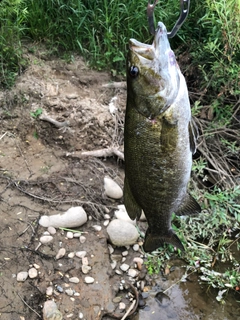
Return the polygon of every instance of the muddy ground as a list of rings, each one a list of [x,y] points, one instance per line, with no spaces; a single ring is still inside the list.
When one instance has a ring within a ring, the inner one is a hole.
[[[60,60],[46,60],[43,53],[28,57],[31,62],[26,72],[19,77],[15,86],[11,91],[0,92],[0,210],[1,214],[0,235],[0,320],[29,320],[42,319],[42,307],[46,300],[54,299],[63,315],[63,319],[113,319],[114,315],[122,318],[131,304],[129,294],[134,300],[141,290],[134,291],[130,286],[119,292],[119,286],[122,280],[129,281],[127,274],[117,275],[111,266],[106,229],[103,225],[103,215],[109,213],[112,217],[117,207],[122,201],[111,200],[104,195],[103,182],[104,175],[110,175],[122,188],[124,176],[124,162],[115,155],[105,158],[83,157],[81,152],[114,147],[123,152],[123,126],[126,96],[126,88],[124,83],[117,87],[105,86],[113,81],[124,81],[124,79],[113,79],[109,74],[90,70],[79,56],[70,64]],[[187,282],[179,282],[186,269],[183,261],[169,261],[174,267],[168,276],[161,274],[151,277],[142,269],[139,283],[144,291],[148,292],[148,298],[144,300],[146,307],[137,310],[130,318],[136,319],[197,319],[240,319],[240,309],[229,295],[225,306],[221,306],[215,299],[216,293],[209,292],[206,286],[201,286],[194,274],[189,277]],[[37,224],[41,216],[64,212],[72,206],[83,206],[90,220],[81,228],[87,240],[83,245],[77,238],[70,239],[66,238],[66,231],[58,229],[52,243],[38,247],[40,237],[46,230]],[[95,279],[94,284],[86,284],[81,269],[81,261],[78,257],[55,260],[55,256],[61,246],[67,249],[67,253],[85,250],[92,270],[87,274]],[[25,282],[17,282],[16,276],[19,271],[28,271],[33,264],[39,265],[37,278],[32,279],[28,278]],[[49,122],[35,117],[40,107],[44,114],[66,125],[59,128]],[[137,253],[130,246],[126,261],[129,265],[133,265],[133,258],[142,256],[141,248]],[[127,308],[121,311],[114,297],[120,295]],[[155,299],[156,292],[167,289],[168,298]],[[56,289],[51,297],[46,295],[46,289],[50,284]],[[66,288],[72,288],[80,295],[70,296],[65,293]],[[69,284],[69,277],[77,276],[81,281],[77,284]],[[120,255],[127,248],[116,248],[114,253]],[[98,232],[91,227],[95,224],[101,225],[102,229]],[[112,101],[116,109],[113,114],[109,106]],[[146,222],[139,225],[141,230],[146,231]]]

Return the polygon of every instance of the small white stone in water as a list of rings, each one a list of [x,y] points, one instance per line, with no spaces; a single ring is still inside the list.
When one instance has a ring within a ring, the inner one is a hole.
[[[65,256],[66,253],[66,249],[64,248],[60,248],[56,256],[56,258],[57,260]]]
[[[123,255],[124,257],[128,255],[128,251],[123,251],[122,253],[122,257]]]
[[[87,274],[91,269],[91,267],[87,265],[82,265],[81,269],[82,269],[83,274]]]
[[[48,228],[48,232],[52,235],[56,234],[56,229],[54,227],[50,226]]]
[[[70,252],[68,255],[69,258],[73,258],[75,255],[75,253],[74,252]]]
[[[125,272],[126,271],[128,270],[130,266],[127,264],[123,263],[120,267],[121,270]]]
[[[17,275],[17,281],[22,282],[23,282],[27,279],[28,275],[28,272],[22,271],[23,272],[19,272]]]
[[[106,220],[110,220],[110,218],[111,218],[109,214],[104,214],[104,219]]]
[[[86,282],[84,283],[90,284],[94,282],[94,278],[89,276],[87,276],[88,277],[85,277],[84,281]]]
[[[76,232],[74,233],[73,234],[74,239],[75,238],[79,238],[81,236],[81,232]]]
[[[68,239],[72,239],[73,237],[73,232],[68,231],[66,236],[67,236]]]
[[[139,251],[139,244],[134,244],[133,247],[134,252],[135,251]]]
[[[94,230],[99,232],[100,230],[101,232],[102,227],[98,225],[93,225],[92,227]]]
[[[82,258],[86,256],[86,251],[78,251],[78,253],[77,251],[75,255],[80,258]]]
[[[82,260],[82,265],[88,265],[88,258],[87,257],[83,257]]]
[[[134,278],[140,273],[135,269],[129,269],[128,272],[128,276],[130,276],[130,277]]]
[[[52,296],[53,292],[53,288],[54,287],[50,286],[48,288],[47,286],[46,293],[47,296]]]
[[[86,237],[84,236],[80,236],[79,240],[80,238],[80,243],[83,243],[81,244],[85,243],[86,239]]]
[[[108,226],[108,225],[110,221],[109,220],[105,220],[103,223],[103,224],[105,227]]]
[[[79,283],[79,278],[75,277],[71,277],[70,279],[69,277],[69,282],[74,283]]]
[[[43,245],[44,244],[51,242],[53,239],[53,237],[49,235],[45,235],[40,237],[40,241]]]
[[[121,302],[119,304],[119,309],[121,310],[125,310],[126,306],[125,303]]]
[[[109,244],[108,245],[108,249],[110,254],[112,254],[114,251],[113,247]]]
[[[70,289],[66,289],[65,292],[68,296],[73,296],[74,292],[74,289],[73,291],[70,287]]]
[[[29,269],[28,274],[31,279],[35,278],[39,275],[38,274],[37,270],[33,267]]]
[[[105,194],[109,197],[115,199],[119,199],[123,196],[123,192],[120,186],[114,181],[110,178],[110,177],[106,176],[104,178],[104,184]]]

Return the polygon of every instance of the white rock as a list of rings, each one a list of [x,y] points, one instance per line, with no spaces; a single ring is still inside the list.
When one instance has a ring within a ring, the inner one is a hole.
[[[134,225],[136,225],[136,219],[134,220],[131,219],[128,214],[124,205],[118,205],[118,211],[117,209],[114,213],[114,216],[118,219],[126,221]]]
[[[22,271],[23,272],[19,272],[17,275],[17,281],[20,282],[24,282],[28,277],[28,272]]]
[[[65,256],[66,253],[66,249],[64,248],[60,248],[56,256],[56,258],[57,260]]]
[[[73,235],[74,238],[79,238],[81,236],[81,232],[74,232]]]
[[[80,236],[79,240],[80,238],[80,243],[83,243],[81,244],[85,243],[86,239],[86,237],[84,236]]]
[[[35,263],[33,265],[35,269],[40,269],[40,265],[39,265]]]
[[[38,275],[38,274],[37,270],[33,267],[31,268],[30,268],[28,272],[28,276],[32,279],[37,277]]]
[[[42,234],[45,235],[49,235],[51,234],[47,231],[46,231]]]
[[[43,320],[62,320],[63,318],[62,313],[59,311],[55,302],[51,300],[49,300],[44,303],[43,312]]]
[[[88,258],[86,257],[82,257],[82,265],[88,265]]]
[[[112,221],[111,221],[106,230],[109,236],[111,243],[117,246],[122,246],[131,245],[135,244],[139,236],[137,229],[130,223],[122,220],[117,219]]]
[[[136,269],[131,269],[131,267],[128,271],[128,276],[133,277],[131,278],[135,278],[139,273]]]
[[[126,307],[125,303],[121,302],[119,304],[119,309],[121,310],[125,310],[126,308]]]
[[[104,184],[105,194],[109,197],[115,199],[119,199],[123,196],[123,192],[120,186],[114,181],[110,178],[110,177],[106,176],[104,178]]]
[[[103,223],[103,224],[105,227],[108,226],[108,225],[110,221],[109,220],[105,220]]]
[[[48,288],[47,286],[46,293],[47,296],[52,296],[53,292],[53,288],[54,287],[50,286]]]
[[[115,269],[117,265],[117,261],[113,260],[111,263],[111,266],[113,270]]]
[[[127,264],[123,263],[120,267],[121,270],[125,272],[126,271],[128,270],[130,266]]]
[[[128,255],[128,251],[123,251],[122,254],[123,258],[124,257]]]
[[[139,244],[134,244],[133,247],[134,252],[135,251],[139,251]]]
[[[86,256],[86,251],[78,251],[78,253],[77,251],[75,255],[80,258],[82,258]]]
[[[45,235],[40,237],[40,241],[42,244],[46,244],[52,241],[53,239],[53,237],[49,235]]]
[[[81,269],[82,269],[83,274],[85,274],[89,273],[89,272],[91,269],[91,267],[87,265],[82,265]]]
[[[134,257],[133,261],[137,263],[143,264],[143,259],[139,257]]]
[[[79,319],[83,319],[83,313],[80,312],[79,315]]]
[[[50,216],[42,216],[39,221],[39,224],[44,227],[50,227],[48,226],[56,227],[60,227],[69,228],[78,227],[82,225],[87,222],[87,216],[85,211],[82,207],[78,206],[80,207],[73,207],[69,209],[64,213]]]
[[[109,214],[104,214],[104,219],[106,220],[110,220],[111,218]]]
[[[75,254],[74,252],[70,252],[68,255],[68,258],[72,258],[76,255]]]
[[[94,282],[94,278],[89,276],[87,276],[88,277],[85,277],[84,281],[86,282],[84,283],[90,284]]]
[[[79,278],[75,277],[71,277],[70,279],[69,277],[69,282],[74,283],[79,283],[80,279],[79,281]]]
[[[114,252],[114,248],[109,244],[108,245],[108,249],[110,254],[112,254]]]
[[[123,274],[122,271],[121,271],[117,269],[115,271],[116,274],[121,275]]]
[[[66,235],[66,236],[68,239],[72,239],[73,237],[73,232],[68,231]]]
[[[93,225],[92,227],[94,230],[99,232],[100,230],[101,232],[102,227],[99,225]]]
[[[48,228],[48,232],[52,235],[56,234],[56,229],[54,227],[50,226]]]
[[[73,296],[74,292],[71,288],[70,289],[66,289],[65,292],[67,295],[72,296]]]

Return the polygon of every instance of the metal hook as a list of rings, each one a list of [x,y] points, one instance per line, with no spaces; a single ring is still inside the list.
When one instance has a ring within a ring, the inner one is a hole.
[[[180,0],[180,16],[177,21],[172,30],[166,34],[169,36],[167,37],[170,38],[174,37],[186,19],[187,18],[190,6],[190,0]],[[154,21],[153,16],[154,9],[158,1],[159,0],[155,0],[153,4],[151,4],[149,0],[147,8],[147,13],[149,28],[151,34],[154,35],[155,33]]]

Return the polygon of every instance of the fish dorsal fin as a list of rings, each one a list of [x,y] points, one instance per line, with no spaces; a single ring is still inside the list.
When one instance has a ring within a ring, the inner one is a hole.
[[[174,213],[179,216],[184,215],[191,215],[196,214],[201,212],[201,208],[199,204],[197,202],[191,195],[187,193],[178,210]]]
[[[192,117],[189,123],[189,137],[190,145],[190,149],[193,154],[196,152],[196,148],[198,136],[198,128],[194,120],[193,119]]]
[[[128,181],[128,180],[125,176],[124,185],[123,196],[124,200],[124,204],[127,212],[130,218],[133,220],[137,218],[138,221],[140,217],[142,210],[135,200],[135,199],[132,194]]]

